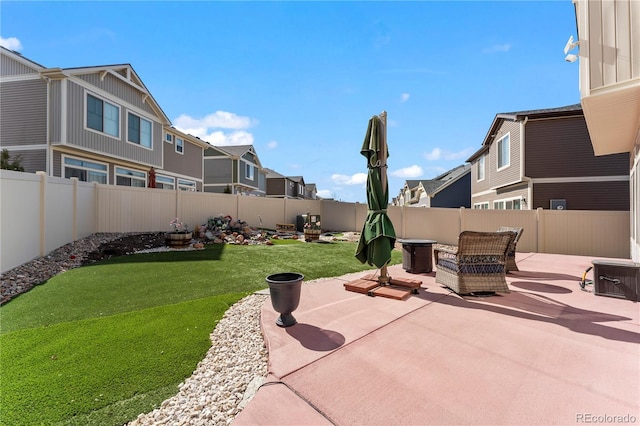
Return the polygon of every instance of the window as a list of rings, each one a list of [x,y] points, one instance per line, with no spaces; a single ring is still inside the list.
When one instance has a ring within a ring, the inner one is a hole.
[[[300,195],[304,195],[304,186],[302,184],[298,184],[298,194]]]
[[[475,203],[474,205],[474,209],[487,209],[489,208],[489,204],[488,202],[485,202],[481,203]]]
[[[165,141],[169,143],[173,143],[173,135],[168,133],[166,133],[165,137]]]
[[[101,132],[114,137],[119,137],[119,108],[115,105],[98,98],[87,93],[86,110],[86,124],[87,128]]]
[[[480,181],[484,180],[485,176],[485,155],[483,155],[478,159],[477,166],[477,181]]]
[[[117,167],[115,168],[116,180],[116,185],[136,187],[146,187],[146,173],[138,171]]]
[[[108,168],[106,164],[93,162],[69,157],[63,157],[63,170],[65,178],[75,177],[84,182],[95,182],[103,184],[107,183],[108,173],[107,175]]]
[[[129,112],[128,115],[128,141],[143,146],[150,149],[152,145],[152,122]]]
[[[157,175],[156,178],[156,188],[173,190],[175,187],[175,182],[174,178],[162,175]]]
[[[515,199],[504,200],[496,201],[494,203],[494,209],[520,210],[521,210],[522,200],[521,198],[517,198]]]
[[[254,181],[254,169],[252,165],[248,163],[245,163],[245,166],[246,170],[245,175],[246,179]]]
[[[178,187],[180,190],[189,191],[196,191],[196,184],[195,182],[181,179],[178,179]]]
[[[510,138],[509,133],[502,138],[498,141],[497,145],[498,155],[498,163],[497,165],[499,169],[506,167],[510,165]]]
[[[184,152],[184,143],[182,139],[178,138],[176,138],[175,141],[175,151],[178,153],[183,154]]]

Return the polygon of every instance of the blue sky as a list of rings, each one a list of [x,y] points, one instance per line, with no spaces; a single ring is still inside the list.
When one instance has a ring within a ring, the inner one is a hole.
[[[316,183],[320,195],[350,202],[365,202],[366,161],[359,153],[370,117],[383,111],[388,112],[388,170],[390,198],[396,196],[407,179],[430,179],[465,162],[480,146],[496,113],[563,106],[579,102],[578,63],[565,62],[563,49],[570,34],[576,38],[575,15],[571,0],[552,1],[340,2],[215,2],[211,1],[17,2],[3,0],[0,4],[0,37],[3,45],[46,67],[75,67],[130,63],[174,125],[216,145],[253,144],[263,165],[285,175],[302,175],[307,183]]]

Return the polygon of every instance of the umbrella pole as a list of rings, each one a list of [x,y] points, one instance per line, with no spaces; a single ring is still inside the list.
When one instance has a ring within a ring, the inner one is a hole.
[[[385,189],[387,188],[387,111],[382,111],[379,116],[381,120],[382,126],[382,138],[380,158],[381,180],[382,188]],[[384,264],[380,271],[380,275],[378,280],[381,285],[388,285],[390,281],[387,270],[387,264]],[[388,205],[382,208],[387,209]]]

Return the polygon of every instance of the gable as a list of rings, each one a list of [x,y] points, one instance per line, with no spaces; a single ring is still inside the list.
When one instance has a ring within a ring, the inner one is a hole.
[[[4,77],[13,76],[18,76],[38,74],[38,73],[43,67],[23,57],[17,53],[4,48],[1,49],[0,75]]]

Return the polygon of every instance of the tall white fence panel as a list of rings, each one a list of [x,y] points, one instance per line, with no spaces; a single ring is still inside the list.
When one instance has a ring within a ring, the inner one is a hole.
[[[345,203],[329,200],[301,200],[190,192],[93,184],[39,175],[1,170],[0,175],[0,240],[0,266],[3,272],[39,256],[43,256],[58,247],[96,232],[148,232],[169,231],[169,221],[177,217],[191,229],[206,222],[209,217],[226,215],[246,221],[252,228],[274,229],[278,223],[295,223],[298,216],[308,213],[321,215],[322,229],[326,231],[361,231],[367,215],[367,204]],[[494,231],[503,226],[524,227],[524,233],[518,245],[519,252],[539,252],[629,259],[630,255],[630,212],[525,210],[521,211],[405,207],[388,207],[388,213],[399,238],[431,239],[446,244],[455,244],[459,233],[464,230]]]

